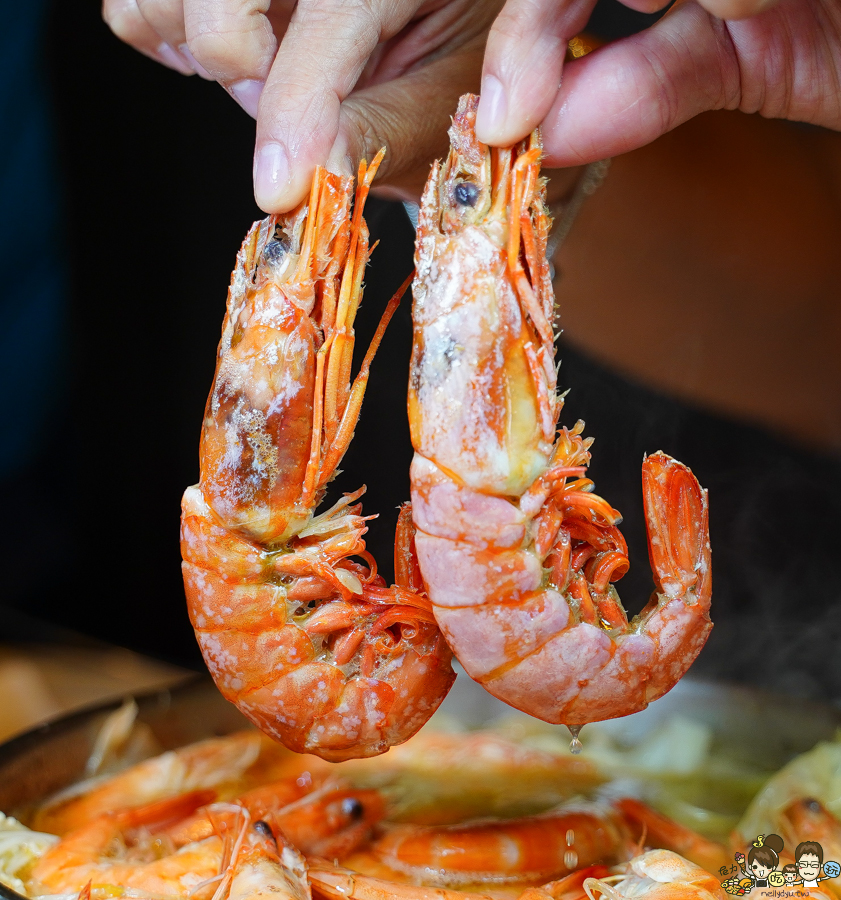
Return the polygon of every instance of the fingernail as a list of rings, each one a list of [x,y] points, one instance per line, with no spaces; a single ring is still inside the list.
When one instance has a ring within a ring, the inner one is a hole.
[[[259,100],[264,87],[264,82],[259,80],[251,79],[244,79],[234,83],[228,89],[230,94],[236,101],[250,116],[256,120],[258,110]]]
[[[287,152],[283,145],[275,142],[269,142],[261,147],[255,156],[254,171],[254,177],[255,195],[259,206],[265,210],[278,207],[278,203],[289,180],[289,162]]]
[[[195,73],[205,80],[214,81],[216,80],[194,57],[190,51],[187,44],[184,43],[179,45],[178,49],[181,54],[188,62]]]
[[[186,59],[181,56],[178,52],[165,42],[162,42],[158,47],[156,52],[163,63],[172,69],[186,75],[193,75],[194,71]]]
[[[491,142],[504,125],[507,114],[507,102],[503,85],[494,75],[488,74],[482,78],[480,100],[477,112],[475,127],[480,140]]]

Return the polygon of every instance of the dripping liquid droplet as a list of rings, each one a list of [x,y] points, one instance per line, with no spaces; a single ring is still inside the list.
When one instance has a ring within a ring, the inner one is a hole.
[[[579,738],[579,736],[582,726],[580,725],[573,725],[571,726],[567,726],[572,736],[569,747],[570,751],[573,755],[579,755],[583,746]]]

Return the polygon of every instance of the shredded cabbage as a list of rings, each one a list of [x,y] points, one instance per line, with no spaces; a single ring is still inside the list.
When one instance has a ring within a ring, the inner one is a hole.
[[[112,756],[116,756],[125,745],[133,730],[138,712],[138,707],[134,699],[130,698],[126,700],[120,708],[108,716],[98,734],[92,751],[86,765],[86,775],[92,777],[99,774],[103,771],[105,762]]]
[[[772,831],[780,811],[798,798],[815,797],[836,817],[841,816],[841,732],[833,742],[820,742],[812,749],[795,758],[772,776],[752,801],[738,827],[739,833],[748,841],[755,835]]]
[[[15,819],[0,813],[0,883],[25,896],[25,887],[21,878],[32,865],[52,846],[60,840],[57,836],[30,830]]]
[[[677,713],[666,718],[657,726],[635,740],[630,739],[607,723],[594,723],[587,726],[583,750],[579,759],[592,762],[605,783],[598,791],[602,797],[634,796],[686,826],[712,839],[726,841],[750,801],[769,776],[768,768],[734,760],[716,743],[713,729],[706,724]],[[519,717],[508,717],[497,724],[497,729],[510,739],[523,745],[569,758],[569,733],[565,728]]]

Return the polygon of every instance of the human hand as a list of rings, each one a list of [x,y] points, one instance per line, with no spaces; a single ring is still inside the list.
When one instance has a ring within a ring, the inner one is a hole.
[[[491,31],[486,52],[476,130],[481,141],[504,146],[520,139],[541,123],[548,165],[567,166],[609,157],[640,147],[703,111],[725,108],[841,129],[841,0],[783,0],[775,6],[767,0],[683,0],[647,31],[612,43],[566,65],[561,73],[567,41],[584,27],[596,0],[508,0]],[[663,7],[664,0],[622,0],[628,6],[648,13]]]
[[[255,197],[266,212],[289,210],[305,196],[317,163],[343,174],[353,174],[360,158],[371,158],[382,145],[389,149],[377,180],[381,192],[409,199],[420,195],[432,159],[446,151],[448,121],[462,92],[477,90],[485,39],[503,0],[318,0],[132,0],[103,0],[103,16],[114,32],[136,49],[183,72],[192,69],[219,82],[257,122],[255,161]]]

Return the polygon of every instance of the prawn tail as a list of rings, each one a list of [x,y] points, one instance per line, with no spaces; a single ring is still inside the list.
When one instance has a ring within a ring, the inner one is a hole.
[[[709,613],[711,598],[711,554],[709,534],[708,494],[688,467],[664,453],[658,452],[645,458],[642,471],[644,500],[649,552],[656,588],[649,603],[638,617],[639,629],[655,642],[656,649],[652,660],[646,694],[648,703],[663,695],[683,676],[702,649],[712,628]]]

